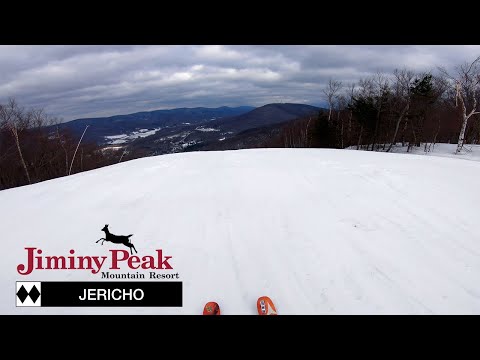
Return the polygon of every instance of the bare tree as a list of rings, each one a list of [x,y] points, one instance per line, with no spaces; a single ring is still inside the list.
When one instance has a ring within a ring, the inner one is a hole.
[[[394,133],[390,144],[387,150],[388,153],[396,142],[396,140],[400,124],[406,115],[408,111],[410,106],[411,96],[411,84],[413,80],[414,76],[413,72],[404,69],[400,71],[395,69],[394,73],[395,81],[393,85],[396,102],[395,107],[399,107],[400,109],[396,122]]]
[[[62,148],[65,155],[65,175],[68,175],[68,171],[69,167],[68,164],[68,151],[66,147],[66,142],[62,135],[60,136],[58,124],[56,126],[56,136],[60,145]]]
[[[122,160],[124,156],[127,152],[128,147],[127,145],[124,149],[124,151],[123,151],[118,163],[120,163]]]
[[[374,86],[373,81],[370,77],[366,79],[360,79],[358,84],[358,88],[356,92],[355,96],[352,97],[352,104],[351,109],[353,109],[353,102],[360,100],[373,98],[374,94]],[[359,134],[357,144],[357,150],[359,150],[362,143],[362,139],[363,133],[367,124],[366,118],[362,118],[360,122],[360,127]],[[367,145],[367,151],[368,149],[368,143]]]
[[[455,105],[460,109],[462,117],[462,123],[458,139],[456,153],[457,154],[462,150],[465,139],[465,131],[470,117],[476,114],[479,114],[477,93],[480,82],[480,55],[471,64],[465,63],[456,68],[456,72],[455,76],[450,76],[446,70],[441,68],[440,70],[451,82],[455,89]]]
[[[372,142],[372,150],[373,152],[377,140],[382,112],[384,112],[385,105],[387,104],[390,84],[389,80],[382,72],[377,72],[372,78],[373,88],[375,93],[374,98],[375,99],[374,104],[377,111],[374,132]]]
[[[328,102],[329,107],[329,111],[328,120],[330,123],[331,118],[334,101],[336,95],[340,90],[343,84],[339,81],[334,80],[330,79],[327,86],[326,87],[323,91],[324,94]]]
[[[340,146],[343,150],[344,146],[344,120],[342,114],[342,110],[346,109],[348,104],[347,98],[343,95],[339,95],[336,100],[337,110],[337,124],[340,128]]]
[[[353,100],[356,94],[356,84],[354,83],[350,83],[347,89],[347,93],[348,103],[351,104],[353,103]],[[349,120],[348,129],[349,137],[352,130],[352,125],[353,111],[350,107],[349,116]]]
[[[3,106],[0,105],[0,121],[9,131],[13,137],[15,142],[19,157],[27,179],[29,184],[31,184],[31,180],[27,165],[24,159],[20,142],[19,133],[28,127],[29,123],[29,118],[25,111],[19,107],[14,99],[10,99],[7,105]]]

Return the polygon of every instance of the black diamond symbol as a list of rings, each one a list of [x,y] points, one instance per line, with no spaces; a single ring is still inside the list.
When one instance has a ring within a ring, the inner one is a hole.
[[[38,290],[35,285],[34,285],[30,291],[29,294],[30,297],[33,301],[34,304],[40,296],[40,292]]]
[[[22,285],[17,293],[17,295],[21,302],[24,303],[29,294],[26,290],[24,286]],[[38,293],[38,290],[37,291]]]

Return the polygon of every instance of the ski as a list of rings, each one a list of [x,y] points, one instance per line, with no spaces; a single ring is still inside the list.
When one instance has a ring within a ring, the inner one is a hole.
[[[207,302],[209,303],[205,304],[203,312],[203,315],[220,315],[220,309],[219,305],[215,302]]]
[[[257,306],[258,314],[261,315],[278,315],[274,304],[272,300],[267,296],[263,296],[258,298],[257,302]]]

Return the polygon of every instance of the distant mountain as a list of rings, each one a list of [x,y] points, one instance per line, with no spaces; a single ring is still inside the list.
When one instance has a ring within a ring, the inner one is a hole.
[[[249,106],[231,107],[223,106],[218,108],[206,108],[202,107],[194,108],[181,108],[165,110],[159,110],[107,117],[79,119],[60,124],[60,128],[67,128],[72,130],[76,135],[80,135],[84,130],[87,125],[91,125],[85,134],[85,141],[93,141],[100,144],[108,142],[113,139],[120,139],[122,134],[126,137],[130,135],[132,140],[137,135],[143,137],[160,129],[182,125],[193,125],[215,120],[222,118],[236,116],[250,111],[255,108]]]
[[[280,127],[290,121],[308,116],[317,114],[321,109],[313,106],[300,104],[269,104],[237,116],[221,118],[193,125],[179,125],[158,130],[154,134],[150,134],[130,142],[128,146],[130,150],[138,150],[144,153],[153,155],[196,150],[212,150],[246,148],[257,147],[279,132]],[[114,138],[112,145],[119,145]]]
[[[262,127],[274,124],[278,124],[314,113],[318,112],[319,108],[310,105],[287,103],[275,103],[265,105],[243,114],[233,117],[215,120],[209,123],[209,126],[215,127],[216,126],[220,128],[224,131],[229,131],[238,132],[250,129]]]

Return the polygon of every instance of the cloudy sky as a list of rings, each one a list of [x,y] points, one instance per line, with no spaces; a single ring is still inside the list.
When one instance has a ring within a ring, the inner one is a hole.
[[[415,70],[433,70],[440,65],[450,69],[460,63],[471,61],[480,55],[480,46],[303,46],[124,46],[38,46],[0,46],[0,104],[10,97],[16,98],[22,105],[43,108],[51,115],[61,117],[66,121],[82,117],[103,116],[166,108],[203,106],[208,107],[249,105],[258,106],[274,102],[292,102],[319,105],[323,103],[321,90],[330,77],[350,83],[378,71],[389,72],[396,68],[407,68]]]

